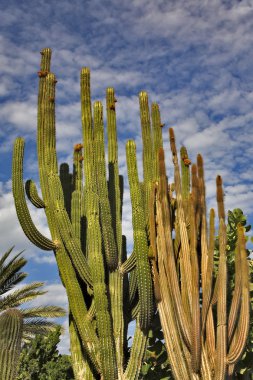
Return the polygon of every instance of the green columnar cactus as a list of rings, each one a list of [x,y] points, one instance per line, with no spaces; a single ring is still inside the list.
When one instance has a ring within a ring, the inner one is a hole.
[[[197,156],[197,165],[193,164],[191,170],[191,186],[189,179],[189,169],[190,161],[185,148],[181,148],[181,174],[179,170],[174,133],[171,128],[170,133],[171,148],[175,170],[175,181],[176,199],[172,199],[172,193],[168,192],[163,149],[159,150],[160,168],[158,185],[154,185],[154,197],[151,204],[150,225],[152,232],[152,244],[158,267],[161,299],[158,305],[159,312],[172,372],[175,379],[215,379],[224,380],[228,378],[232,378],[235,365],[242,355],[246,343],[249,327],[249,275],[247,257],[245,246],[244,228],[238,223],[237,230],[237,239],[235,265],[235,285],[231,305],[227,305],[227,228],[225,222],[225,210],[221,176],[217,176],[217,199],[219,222],[218,240],[215,244],[215,214],[212,208],[210,212],[209,223],[209,235],[207,229],[203,160],[201,156]],[[219,260],[218,270],[216,276],[214,272],[214,254],[217,249],[216,244],[218,244]],[[176,213],[173,217],[174,203],[176,201]]]
[[[21,312],[17,309],[8,309],[0,315],[0,380],[14,380],[16,376],[18,364],[19,357],[21,348],[21,343],[23,328],[23,317]]]
[[[130,154],[129,178],[133,209],[133,225],[135,240],[134,252],[130,258],[126,258],[125,238],[122,234],[123,181],[119,174],[116,120],[116,100],[113,88],[107,88],[106,101],[109,176],[107,181],[105,152],[103,110],[101,102],[94,102],[93,116],[90,89],[90,72],[88,68],[81,69],[81,112],[83,136],[83,143],[75,145],[73,157],[73,173],[70,173],[68,164],[61,164],[58,175],[55,133],[55,92],[56,78],[50,71],[51,49],[44,49],[41,53],[42,57],[39,75],[38,116],[38,156],[39,172],[42,197],[38,195],[35,184],[30,180],[26,184],[27,197],[35,207],[45,209],[52,240],[43,236],[36,228],[30,216],[23,188],[23,163],[24,141],[20,137],[15,142],[13,158],[13,191],[18,217],[27,236],[31,241],[42,249],[52,249],[55,254],[60,276],[69,298],[70,317],[70,332],[74,371],[77,378],[84,376],[106,380],[137,380],[145,351],[148,331],[154,308],[151,269],[148,255],[149,251],[148,228],[144,210],[147,212],[148,199],[154,173],[149,173],[148,166],[152,159],[148,152],[159,147],[162,143],[159,110],[156,104],[153,113],[153,135],[151,131],[147,95],[142,93],[141,109],[144,146],[144,155],[150,161],[144,160],[145,172],[143,191],[141,196],[141,184],[138,180],[135,155]],[[137,322],[133,343],[129,359],[127,352],[127,330],[129,322],[135,318]],[[142,195],[147,200],[144,205]],[[128,275],[131,271],[129,284]]]
[[[134,251],[136,255],[136,268],[137,286],[139,295],[140,313],[139,321],[140,325],[143,329],[147,329],[150,324],[153,311],[153,305],[152,282],[150,271],[150,266],[148,260],[148,242],[145,227],[146,227],[145,220],[145,211],[144,211],[137,170],[136,153],[136,149],[134,141],[129,140],[127,144],[126,151],[129,182],[132,206],[132,219],[134,235]]]
[[[56,77],[50,70],[51,49],[43,49],[39,77],[37,146],[40,184],[42,196],[38,194],[35,183],[30,180],[26,182],[26,195],[33,205],[45,211],[52,239],[45,238],[33,223],[26,202],[23,184],[23,167],[24,139],[18,138],[15,143],[13,157],[13,192],[18,218],[27,237],[41,249],[53,250],[59,269],[59,273],[69,300],[71,350],[73,366],[76,379],[127,380],[137,380],[147,345],[148,334],[154,311],[156,301],[162,322],[169,359],[175,379],[223,379],[226,374],[232,374],[234,365],[243,351],[248,329],[248,300],[247,265],[242,227],[238,227],[238,257],[235,269],[242,274],[236,276],[236,288],[230,313],[226,314],[226,243],[225,216],[221,182],[221,177],[217,179],[217,195],[220,225],[220,262],[216,282],[213,275],[214,249],[214,211],[210,212],[209,240],[208,240],[203,163],[202,157],[198,156],[197,165],[193,165],[190,182],[189,158],[185,148],[181,148],[181,172],[177,154],[174,133],[170,128],[170,141],[174,167],[174,185],[169,185],[166,175],[163,150],[162,129],[159,107],[155,102],[150,112],[147,93],[141,92],[139,96],[143,147],[143,181],[139,180],[135,142],[129,140],[126,145],[126,155],[132,210],[134,245],[132,254],[126,258],[126,240],[122,232],[123,179],[119,174],[116,117],[116,100],[114,90],[108,87],[106,94],[106,110],[108,146],[108,178],[106,161],[104,117],[102,103],[97,100],[92,107],[90,87],[90,72],[88,68],[81,69],[81,111],[83,142],[74,146],[72,174],[67,164],[61,164],[59,171],[57,163],[55,129],[55,93]],[[130,356],[127,349],[127,328],[132,319],[137,321]],[[240,318],[235,317],[240,309]],[[177,195],[173,199],[174,188]]]

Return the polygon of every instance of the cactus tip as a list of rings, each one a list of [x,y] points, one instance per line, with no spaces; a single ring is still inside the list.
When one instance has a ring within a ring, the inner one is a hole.
[[[195,182],[197,178],[197,165],[195,164],[193,164],[191,168],[192,177],[192,181]]]
[[[216,180],[216,185],[218,186],[222,186],[222,177],[219,175],[217,175]]]
[[[198,154],[197,157],[197,164],[198,166],[202,166],[203,168],[203,158],[201,154]]]
[[[169,128],[169,135],[171,143],[173,141],[175,141],[174,129],[173,128]]]
[[[41,70],[37,72],[38,76],[41,78],[46,77],[48,75],[48,71],[41,71]]]
[[[186,166],[190,166],[191,164],[191,160],[189,158],[185,157],[182,158],[182,159],[185,165]]]
[[[148,100],[148,95],[146,91],[141,91],[139,94],[139,99],[143,101],[144,100]]]
[[[75,152],[79,152],[83,147],[83,144],[79,143],[74,145],[74,150]]]

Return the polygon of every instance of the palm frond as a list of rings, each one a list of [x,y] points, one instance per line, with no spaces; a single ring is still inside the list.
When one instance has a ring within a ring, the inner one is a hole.
[[[6,264],[5,263],[7,259],[12,251],[13,247],[9,250],[1,257],[0,262],[0,270],[2,270],[2,268],[4,265],[5,264],[5,266],[12,266],[19,257],[24,251],[22,251],[17,254]],[[27,261],[24,257],[20,257],[24,260],[24,264],[19,268],[21,269],[27,262]]]
[[[64,328],[61,326],[57,324],[53,324],[55,325],[51,325],[45,328],[45,325],[42,329],[42,334],[41,333],[41,332],[38,333],[39,330],[33,331],[29,327],[27,331],[23,331],[22,340],[23,343],[29,343],[36,335],[40,334],[46,336],[49,333],[59,327],[60,329],[61,334],[64,333]]]
[[[13,245],[8,251],[4,253],[0,259],[0,269],[1,267],[12,251],[14,247]]]
[[[7,293],[10,290],[16,285],[22,281],[27,277],[27,273],[23,272],[19,272],[14,274],[13,274],[8,278],[6,279],[0,288],[0,295]]]
[[[41,295],[45,294],[46,291],[39,289],[45,284],[42,282],[35,282],[26,285],[16,290],[9,292],[16,285],[22,281],[28,274],[20,271],[27,261],[22,257],[20,257],[23,251],[14,256],[7,264],[6,261],[9,257],[13,248],[12,246],[0,259],[0,313],[8,309],[18,307],[22,304],[30,301]],[[55,322],[46,320],[48,318],[63,317],[66,313],[64,309],[60,307],[47,305],[45,306],[34,307],[23,309],[19,308],[23,316],[23,333],[22,340],[23,342],[32,340],[36,334],[46,334],[54,329],[58,326]]]
[[[0,311],[6,310],[8,308],[16,307],[23,303],[25,303],[32,300],[38,296],[46,293],[46,291],[39,290],[35,290],[39,288],[44,284],[41,282],[33,282],[35,283],[28,284],[17,290],[0,299]]]
[[[24,273],[23,278],[27,276],[27,274],[23,272],[20,272],[21,269],[27,262],[26,258],[20,257],[19,257],[22,252],[18,253],[13,259],[6,264],[5,265],[5,260],[1,259],[0,272],[0,294],[4,293],[3,289],[5,289],[5,283],[9,281],[11,277],[15,275],[17,273]]]
[[[24,322],[23,327],[23,334],[26,335],[35,335],[40,334],[44,335],[56,328],[57,324],[55,322],[51,321],[46,321],[46,320],[42,318],[34,319],[32,318]]]
[[[22,314],[24,319],[31,318],[51,318],[62,317],[66,315],[66,311],[62,308],[57,306],[45,305],[47,306],[41,306],[32,308],[24,309],[18,309],[20,310]]]

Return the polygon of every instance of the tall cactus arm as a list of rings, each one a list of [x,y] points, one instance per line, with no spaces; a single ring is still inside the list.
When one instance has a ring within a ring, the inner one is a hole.
[[[112,88],[107,88],[106,95],[107,126],[108,142],[108,157],[109,179],[109,199],[111,208],[112,220],[112,224],[114,232],[116,238],[118,255],[119,265],[122,261],[122,227],[121,223],[122,217],[122,202],[121,198],[120,181],[118,162],[118,147],[117,138],[116,115],[116,109],[115,105],[116,101],[114,89]]]
[[[64,204],[67,212],[70,217],[71,214],[71,209],[72,189],[73,191],[72,184],[72,175],[69,170],[69,165],[66,163],[62,163],[60,166],[60,171],[59,175],[61,183],[62,189],[64,196]]]
[[[217,308],[217,340],[216,363],[216,371],[215,378],[218,380],[223,380],[225,376],[227,363],[226,364],[227,348],[227,314],[226,310],[227,306],[226,304],[227,294],[227,279],[226,256],[226,228],[223,217],[220,219],[219,236],[219,249],[220,253],[219,262],[219,275],[218,273],[219,281],[218,293]]]
[[[190,332],[190,315],[185,311],[186,309],[183,304],[179,286],[179,282],[178,280],[172,241],[172,228],[170,220],[169,207],[167,195],[168,194],[166,172],[164,158],[164,152],[162,148],[159,149],[159,183],[157,197],[158,197],[157,204],[157,222],[159,229],[160,249],[167,255],[166,260],[163,255],[163,259],[166,264],[163,263],[164,267],[164,275],[168,280],[171,291],[171,296],[178,322],[181,329],[183,338],[189,350],[191,345]],[[162,280],[160,275],[160,282]]]
[[[136,329],[135,331],[133,343],[132,348],[131,346],[130,358],[125,371],[123,379],[126,380],[137,380],[138,378],[142,363],[143,359],[146,350],[148,335],[147,337],[147,332],[144,332],[140,325],[139,321],[139,317],[137,317]]]
[[[202,313],[202,327],[204,331],[205,329],[205,324],[208,311],[209,306],[210,308],[211,294],[212,287],[213,269],[213,257],[214,253],[215,231],[215,213],[214,209],[210,210],[209,232],[209,240],[208,261],[207,266],[205,283],[203,289]]]
[[[181,163],[182,183],[182,196],[183,202],[187,203],[188,199],[189,201],[190,191],[190,171],[189,169],[191,164],[186,147],[182,146],[180,150]],[[186,219],[188,216],[187,212],[187,208],[184,209],[186,209],[185,215]]]
[[[80,143],[76,144],[75,144],[74,148],[73,159],[73,172],[72,185],[72,189],[73,191],[76,190],[82,191],[83,185],[83,176],[82,169],[83,171],[82,164],[83,160],[82,151],[83,145]]]
[[[152,128],[153,139],[154,149],[154,170],[153,177],[156,181],[157,180],[159,175],[159,162],[158,158],[159,148],[162,148],[163,146],[162,129],[164,125],[162,124],[161,123],[160,111],[159,106],[157,103],[153,103],[151,107]]]
[[[218,209],[218,214],[219,220],[221,219],[225,220],[225,213],[224,200],[224,196],[222,184],[222,179],[220,175],[219,174],[216,178],[216,198]],[[218,299],[218,290],[220,286],[220,271],[218,271],[213,292],[212,301],[212,305],[216,304]]]
[[[125,334],[125,330],[127,329],[127,324],[124,311],[125,311],[126,305],[124,305],[124,276],[117,270],[109,273],[109,288],[111,304],[111,312],[113,323],[113,334],[115,345],[118,374],[119,380],[123,374],[123,368],[125,359],[124,350],[124,346],[127,344],[126,341],[127,338]]]
[[[71,221],[75,236],[78,240],[79,241],[81,241],[81,228],[82,208],[82,193],[80,190],[76,190],[72,193],[71,204]]]
[[[155,207],[156,201],[155,203],[157,188],[157,183],[154,183],[153,186],[150,198],[150,202],[149,225],[149,236],[150,244],[149,251],[151,252],[149,256],[151,260],[152,271],[154,288],[154,293],[155,299],[157,303],[161,301],[161,296],[159,279],[158,266],[157,268],[158,260],[157,252],[156,239],[156,218],[155,214],[156,212]],[[158,159],[159,157],[159,150],[158,152]],[[159,171],[158,174],[159,176]]]
[[[45,120],[44,131],[45,135],[43,136],[44,146],[44,156],[43,169],[47,172],[53,171],[56,173],[58,172],[56,150],[56,137],[55,114],[55,96],[56,78],[53,73],[48,73],[45,79],[45,90],[41,105],[41,111],[44,115],[44,122]]]
[[[21,342],[23,327],[23,320],[22,313],[17,309],[9,309],[0,315],[0,378],[3,380],[13,380],[16,378],[18,363],[21,347]]]
[[[44,137],[46,134],[46,129],[45,114],[43,104],[45,100],[46,84],[46,78],[50,70],[51,58],[52,52],[50,48],[46,48],[41,51],[41,58],[40,71],[38,72],[39,80],[38,98],[37,131],[37,151],[39,171],[40,183],[42,192],[42,196],[45,201],[45,196],[47,189],[46,177],[44,171]]]
[[[103,113],[102,102],[94,102],[94,155],[96,166],[97,175],[96,178],[97,186],[99,197],[100,214],[101,218],[102,231],[103,243],[105,251],[105,255],[106,261],[110,270],[115,270],[118,264],[117,255],[117,248],[116,244],[115,237],[112,225],[112,219],[107,185],[106,174],[106,167],[104,145],[104,132]]]
[[[172,288],[169,281],[168,275],[166,274],[167,270],[167,251],[164,245],[164,225],[158,221],[161,220],[162,207],[157,196],[156,202],[157,216],[157,248],[158,256],[159,278],[161,297],[161,302],[158,303],[158,308],[161,322],[164,334],[165,342],[174,377],[177,379],[188,379],[189,375],[188,363],[186,362],[182,347],[185,344],[178,328],[177,315],[175,310],[172,292]],[[180,361],[178,366],[179,359]]]
[[[224,195],[222,185],[222,179],[220,175],[218,175],[216,179],[216,183],[217,191],[216,190],[217,196],[216,195],[217,200],[218,212],[219,219],[223,218],[224,221],[225,219],[225,214],[224,199]]]
[[[54,250],[56,247],[54,243],[39,232],[35,226],[32,220],[26,203],[23,182],[23,167],[24,145],[24,139],[18,137],[15,141],[14,147],[12,167],[12,181],[13,193],[17,215],[22,228],[24,232],[30,241],[34,244],[40,248],[44,250]]]
[[[134,141],[129,140],[126,145],[127,165],[132,207],[132,217],[134,241],[134,250],[136,253],[136,269],[138,289],[140,304],[140,315],[139,320],[141,328],[147,329],[151,321],[153,310],[153,296],[151,272],[148,256],[148,243],[145,229],[146,225],[145,221],[145,217],[138,176],[136,157],[136,147]]]
[[[49,181],[51,193],[51,196],[54,201],[54,213],[57,223],[58,233],[60,235],[78,273],[85,283],[92,287],[92,282],[90,270],[86,259],[81,249],[80,241],[76,238],[74,230],[72,226],[65,208],[64,207],[64,199],[61,186],[60,180],[57,174],[50,173],[52,174],[49,177]]]
[[[88,211],[88,248],[90,252],[91,274],[92,272],[94,298],[96,313],[96,319],[100,346],[101,362],[101,369],[104,380],[113,380],[117,378],[117,372],[115,348],[112,337],[113,333],[111,317],[109,313],[109,307],[107,295],[107,290],[105,282],[105,276],[102,252],[102,243],[99,219],[99,203],[98,196],[92,192],[91,200]]]
[[[79,334],[77,328],[71,315],[70,314],[69,329],[70,339],[71,355],[72,363],[75,379],[76,380],[95,380],[95,377],[92,370],[92,366],[91,364],[87,359],[87,355],[82,348],[82,346]]]
[[[90,359],[95,367],[99,374],[101,370],[100,356],[99,351],[99,342],[93,326],[87,312],[87,309],[80,286],[77,277],[70,259],[67,253],[63,247],[59,247],[56,252],[56,258],[62,280],[65,286],[69,302],[70,309],[72,313],[80,335],[81,339],[86,351],[89,355]]]
[[[92,176],[94,172],[94,166],[93,139],[92,116],[91,105],[90,82],[90,72],[89,68],[85,67],[81,71],[80,77],[81,93],[81,112],[82,124],[83,136],[84,158],[84,167],[85,181],[85,185],[87,189],[92,183]]]
[[[232,364],[236,363],[242,355],[247,339],[249,330],[250,314],[250,309],[249,286],[249,270],[247,258],[247,254],[245,244],[246,240],[244,234],[244,227],[238,225],[238,235],[239,245],[241,264],[241,277],[242,285],[241,304],[238,323],[231,344],[227,358],[228,363]]]
[[[39,197],[36,185],[32,180],[27,180],[25,184],[25,188],[26,194],[28,198],[35,207],[40,208],[45,208],[45,204],[43,200]]]
[[[144,196],[144,206],[145,216],[148,220],[148,214],[149,200],[151,191],[154,172],[154,164],[155,166],[154,158],[154,154],[153,150],[154,150],[151,131],[151,125],[149,108],[148,99],[148,94],[144,91],[139,94],[140,113],[142,133],[143,147],[143,162]]]
[[[201,227],[201,266],[202,280],[203,286],[205,285],[206,273],[207,269],[208,257],[208,253],[207,230],[207,226],[206,203],[206,195],[204,175],[204,164],[202,155],[198,154],[197,157],[197,169],[198,175],[199,189],[200,195],[199,206],[201,209],[201,213],[200,217]]]
[[[137,272],[136,267],[130,272],[129,281],[129,301],[130,305],[134,304],[135,303],[138,292],[137,291],[138,287],[137,282]]]
[[[177,217],[179,222],[179,226],[181,241],[182,263],[183,270],[187,289],[187,292],[190,296],[191,292],[191,271],[190,254],[190,250],[187,231],[182,200],[182,193],[180,173],[178,162],[177,152],[174,132],[172,128],[170,128],[169,131],[170,145],[173,159],[174,167],[174,177],[176,194],[177,204]],[[190,310],[191,308],[191,301],[189,297]]]
[[[38,158],[40,181],[43,199],[47,204],[48,198],[47,179],[46,175],[47,171],[53,170],[57,173],[57,163],[55,147],[56,146],[55,133],[55,89],[56,79],[54,74],[50,73],[51,49],[43,49],[41,53],[42,54],[41,61],[41,70],[39,76],[38,109],[37,124],[38,122],[37,137],[37,146]]]
[[[192,277],[192,339],[191,343],[192,367],[194,373],[198,373],[200,369],[201,351],[201,337],[200,314],[199,286],[199,269],[197,251],[197,235],[196,214],[197,202],[196,195],[196,191],[193,190],[198,186],[197,177],[195,171],[196,167],[194,164],[192,167],[192,192],[190,206],[190,243],[191,255]]]
[[[136,265],[136,254],[134,250],[129,257],[127,259],[120,267],[120,272],[123,274],[131,272],[135,267]]]
[[[233,295],[229,314],[228,323],[228,345],[230,345],[235,330],[236,324],[238,317],[241,304],[242,290],[242,276],[241,259],[240,242],[237,235],[237,238],[235,250],[235,282]],[[238,236],[238,231],[237,234]]]
[[[50,195],[50,189],[48,183],[48,176],[50,172],[58,173],[56,150],[55,112],[55,93],[56,79],[54,74],[47,71],[45,75],[40,76],[38,98],[38,116],[37,139],[37,146],[39,170],[40,184],[43,200],[46,206],[45,211],[47,218],[48,224],[53,240],[56,239],[57,233],[53,213]],[[46,64],[50,66],[51,51],[48,49],[43,50],[41,66],[43,66],[44,59]]]
[[[88,222],[88,206],[90,202],[91,193],[96,191],[96,171],[94,159],[94,147],[93,132],[92,113],[91,104],[90,81],[90,72],[89,68],[85,67],[81,69],[80,77],[81,105],[82,134],[83,132],[83,155],[84,159],[83,163],[84,175],[85,182],[83,196],[83,200],[85,203],[84,213],[84,217]],[[89,243],[87,237],[85,241],[86,246],[85,250],[88,261],[90,257],[89,252],[87,249]]]

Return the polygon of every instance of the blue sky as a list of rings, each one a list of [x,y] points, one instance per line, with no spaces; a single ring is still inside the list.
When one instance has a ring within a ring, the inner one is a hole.
[[[215,179],[217,174],[222,175],[225,187],[226,210],[241,207],[253,224],[253,164],[253,106],[253,2],[249,0],[235,1],[161,0],[110,1],[94,0],[50,1],[28,0],[24,1],[2,0],[0,7],[1,14],[0,55],[0,103],[0,232],[2,253],[15,243],[16,250],[25,250],[24,254],[29,260],[27,267],[29,281],[40,280],[45,281],[49,294],[38,302],[51,302],[66,306],[66,300],[52,252],[38,251],[25,237],[17,221],[11,191],[11,159],[13,140],[18,136],[25,136],[26,142],[25,179],[32,178],[37,182],[36,131],[36,107],[40,50],[45,47],[53,48],[52,69],[58,78],[56,101],[57,133],[57,148],[60,163],[67,160],[70,164],[73,145],[81,140],[80,104],[79,97],[79,75],[81,67],[89,66],[91,70],[92,100],[104,100],[106,87],[114,87],[117,98],[117,113],[119,140],[119,157],[121,173],[126,175],[125,158],[125,141],[130,138],[135,138],[138,146],[138,157],[141,158],[141,135],[138,106],[138,93],[143,90],[148,91],[150,102],[157,101],[160,105],[162,120],[165,124],[164,133],[169,179],[173,181],[168,144],[168,127],[174,127],[178,148],[182,144],[187,146],[191,160],[195,161],[196,154],[200,152],[204,156],[208,207],[215,207]],[[124,231],[131,247],[131,213],[127,181],[125,177]],[[43,233],[48,234],[46,221],[42,211],[31,208],[32,217]],[[61,349],[68,351],[67,336],[61,344]]]

